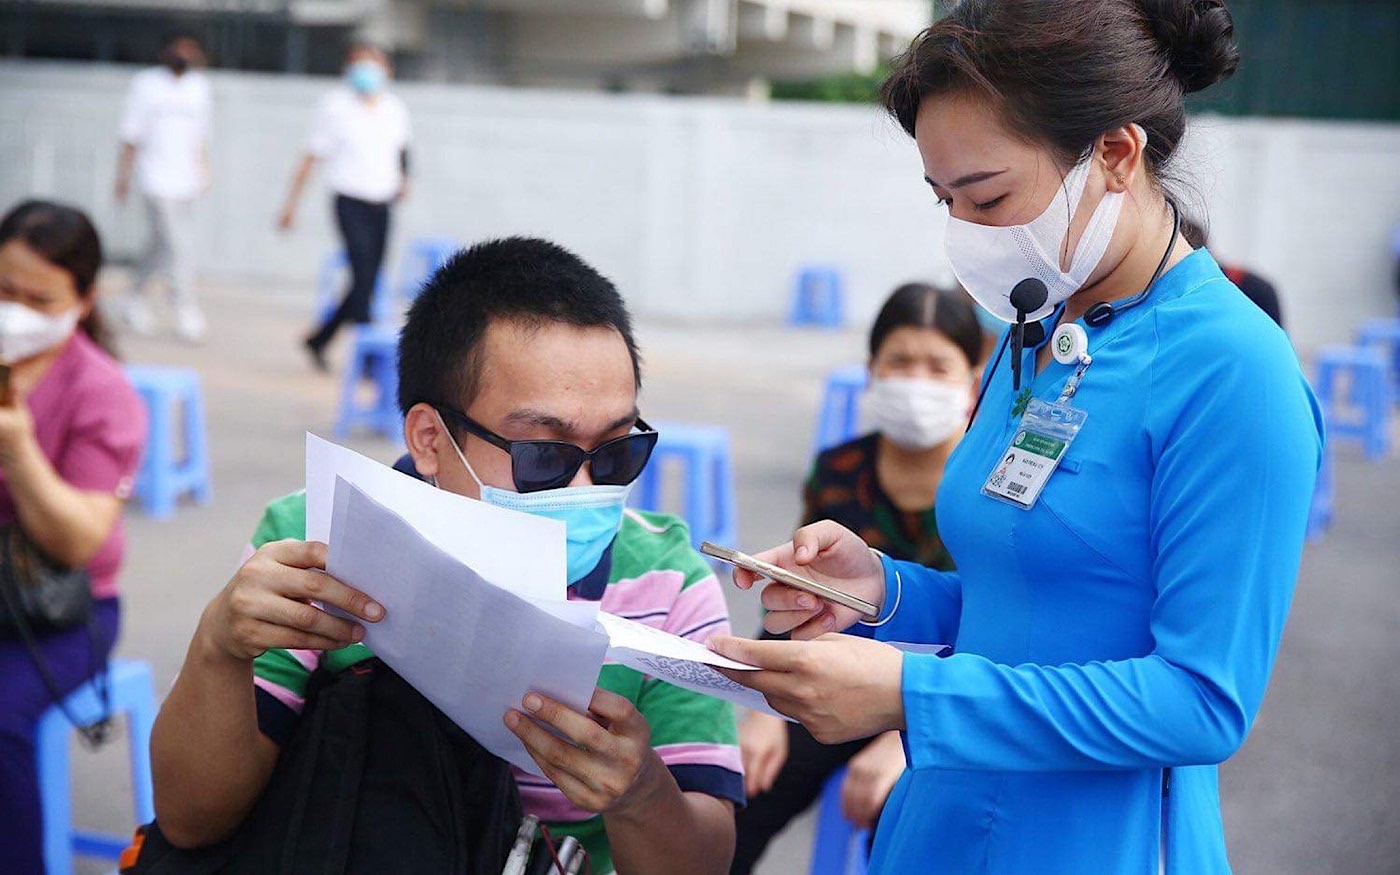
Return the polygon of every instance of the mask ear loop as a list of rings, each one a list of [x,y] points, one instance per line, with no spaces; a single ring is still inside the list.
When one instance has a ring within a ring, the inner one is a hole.
[[[486,487],[467,460],[464,453],[443,420],[441,413],[434,408],[434,414],[454,451],[468,473],[483,493]],[[431,478],[432,483],[435,487],[438,485],[436,475]]]

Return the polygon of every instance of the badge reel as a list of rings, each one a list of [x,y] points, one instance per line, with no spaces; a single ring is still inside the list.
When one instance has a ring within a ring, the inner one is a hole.
[[[1084,329],[1076,323],[1067,323],[1057,329],[1051,342],[1055,359],[1062,364],[1079,364],[1055,403],[1031,399],[1010,443],[998,459],[982,490],[983,494],[1025,510],[1030,510],[1087,419],[1087,412],[1069,405],[1092,359],[1087,352],[1088,342]]]

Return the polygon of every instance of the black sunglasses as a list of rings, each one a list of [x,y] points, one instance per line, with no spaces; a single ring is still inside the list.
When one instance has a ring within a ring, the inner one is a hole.
[[[590,465],[591,480],[596,484],[624,486],[630,484],[640,476],[654,450],[659,434],[638,417],[636,424],[640,432],[609,440],[589,452],[572,443],[550,440],[508,440],[481,425],[463,413],[445,405],[434,405],[441,414],[459,425],[467,432],[505,451],[511,456],[513,481],[518,492],[525,493],[565,487],[571,482],[585,463]]]

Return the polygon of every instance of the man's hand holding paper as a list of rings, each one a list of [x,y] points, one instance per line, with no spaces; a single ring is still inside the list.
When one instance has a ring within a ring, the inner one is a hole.
[[[364,644],[491,752],[536,775],[562,766],[557,746],[541,740],[534,723],[522,729],[502,722],[507,713],[524,714],[527,693],[539,693],[584,721],[589,712],[600,668],[606,658],[679,686],[772,713],[761,696],[713,670],[716,665],[740,672],[750,667],[667,632],[598,610],[596,603],[564,599],[561,560],[555,578],[542,571],[563,553],[562,525],[432,489],[333,445],[311,438],[308,444],[308,520],[317,518],[316,508],[330,505],[328,573],[348,586],[365,591],[384,607],[384,619],[365,630]],[[471,535],[433,523],[417,526],[418,519],[438,519],[450,501],[452,518],[462,520],[467,512],[477,528]],[[527,558],[512,569],[510,553],[485,544],[530,545]],[[580,744],[577,721],[566,717],[554,732]],[[505,576],[490,579],[474,570],[479,563]],[[323,490],[332,485],[329,502]]]

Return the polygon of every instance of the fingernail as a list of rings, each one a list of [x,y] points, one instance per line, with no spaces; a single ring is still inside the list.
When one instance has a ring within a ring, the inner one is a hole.
[[[814,597],[807,595],[799,597],[798,602],[799,607],[805,609],[810,609],[816,607],[816,601]]]
[[[538,711],[542,705],[542,701],[538,696],[531,694],[526,696],[523,703],[525,708],[532,712]]]
[[[514,729],[517,725],[520,718],[518,713],[512,710],[505,712],[504,721],[509,728]]]
[[[363,627],[357,625],[352,628],[352,641],[357,643],[363,640],[365,635],[365,631]]]
[[[804,545],[796,548],[795,553],[795,558],[800,559],[806,559],[808,552],[808,548]]]
[[[378,620],[383,616],[384,610],[382,606],[374,602],[369,602],[365,608],[365,616],[371,620]]]

